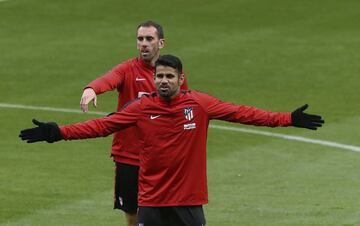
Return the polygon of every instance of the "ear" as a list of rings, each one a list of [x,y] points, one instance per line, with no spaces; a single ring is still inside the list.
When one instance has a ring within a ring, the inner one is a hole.
[[[185,74],[181,73],[179,79],[179,86],[183,86],[182,85],[184,82],[184,75]]]
[[[162,49],[165,45],[165,39],[159,39],[159,49]]]

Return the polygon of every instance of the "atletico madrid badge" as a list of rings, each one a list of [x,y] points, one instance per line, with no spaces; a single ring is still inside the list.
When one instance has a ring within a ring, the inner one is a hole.
[[[184,114],[186,119],[190,121],[193,117],[193,111],[192,107],[186,107],[188,108],[184,108]]]

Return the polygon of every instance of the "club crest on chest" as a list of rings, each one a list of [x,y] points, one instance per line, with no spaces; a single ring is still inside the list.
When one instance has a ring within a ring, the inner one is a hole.
[[[190,121],[191,120],[193,119],[193,115],[194,116],[192,107],[186,107],[188,108],[184,108],[184,115],[186,119]]]

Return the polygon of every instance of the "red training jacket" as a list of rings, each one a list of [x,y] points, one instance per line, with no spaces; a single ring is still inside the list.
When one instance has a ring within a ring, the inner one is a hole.
[[[206,169],[206,143],[209,120],[216,119],[252,125],[273,127],[278,126],[291,126],[291,113],[283,113],[269,112],[253,107],[228,103],[203,93],[195,91],[182,91],[178,96],[169,102],[164,102],[156,93],[141,98],[131,103],[121,111],[110,116],[76,124],[60,127],[61,134],[65,140],[92,138],[105,136],[130,126],[136,126],[140,129],[144,146],[140,153],[139,190],[138,198],[139,206],[177,206],[200,205],[206,204],[208,200]]]
[[[118,99],[117,112],[128,102],[145,94],[148,94],[156,90],[153,78],[155,69],[154,67],[145,63],[141,58],[133,58],[118,65],[104,75],[91,82],[87,87],[92,88],[97,95],[108,91],[117,89],[118,93]],[[131,127],[115,133],[113,138],[111,154],[116,162],[120,162],[133,165],[139,165],[139,152],[142,148],[142,144],[139,140],[139,130],[135,127]],[[188,89],[186,78],[185,81],[181,88],[185,90]]]

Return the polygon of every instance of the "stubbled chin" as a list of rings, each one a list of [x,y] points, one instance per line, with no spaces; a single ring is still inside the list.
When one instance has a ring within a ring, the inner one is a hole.
[[[160,96],[168,96],[169,94],[169,90],[165,89],[167,90],[164,90],[160,89],[159,92]]]

